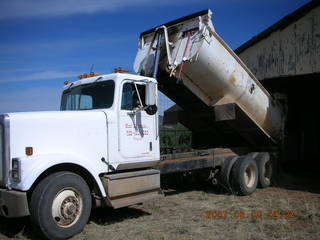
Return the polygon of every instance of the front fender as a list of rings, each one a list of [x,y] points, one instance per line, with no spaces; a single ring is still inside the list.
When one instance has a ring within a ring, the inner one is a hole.
[[[103,162],[90,161],[83,159],[79,158],[79,156],[75,156],[66,154],[47,154],[43,155],[38,155],[18,158],[21,164],[21,182],[17,183],[13,181],[11,183],[11,188],[23,191],[28,191],[40,175],[48,169],[54,166],[61,164],[75,164],[87,170],[91,174],[100,190],[103,197],[105,197],[106,193],[101,181],[99,177],[99,173],[106,172],[106,166]]]

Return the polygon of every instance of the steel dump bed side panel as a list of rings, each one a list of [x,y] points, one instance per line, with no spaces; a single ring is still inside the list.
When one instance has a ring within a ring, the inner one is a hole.
[[[211,21],[211,10],[205,10],[170,22],[150,30],[143,32],[140,36],[140,42],[134,66],[135,71],[147,76],[152,76],[156,71],[160,89],[183,108],[183,111],[189,111],[189,106],[186,100],[179,96],[179,90],[189,91],[205,105],[209,108],[204,110],[208,116],[214,111],[215,107],[231,104],[240,109],[249,120],[251,125],[255,126],[257,132],[261,132],[266,138],[275,142],[281,137],[282,132],[283,112],[279,104],[266,90],[247,67],[222,39],[216,32]],[[238,131],[239,125],[232,124],[236,134],[241,135]],[[175,89],[166,91],[168,85]],[[156,55],[160,56],[158,64],[157,62]],[[215,124],[215,115],[211,124]],[[204,109],[201,103],[198,107]],[[232,120],[238,121],[238,119],[234,118]],[[249,135],[245,133],[245,138]],[[190,109],[194,106],[190,105]]]

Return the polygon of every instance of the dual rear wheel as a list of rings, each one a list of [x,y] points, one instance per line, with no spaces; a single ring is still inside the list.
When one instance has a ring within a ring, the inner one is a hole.
[[[230,176],[230,184],[232,189],[235,194],[244,196],[252,194],[256,189],[258,185],[261,189],[270,186],[272,173],[272,164],[269,155],[265,154],[259,156],[254,159],[253,157],[246,157],[238,159],[234,164],[231,171]]]

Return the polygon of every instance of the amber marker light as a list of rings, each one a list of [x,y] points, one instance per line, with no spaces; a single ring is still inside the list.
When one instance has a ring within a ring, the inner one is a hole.
[[[26,147],[25,150],[26,155],[29,156],[33,155],[33,148],[31,147]]]
[[[127,73],[131,72],[131,70],[119,67],[113,69],[114,73]]]

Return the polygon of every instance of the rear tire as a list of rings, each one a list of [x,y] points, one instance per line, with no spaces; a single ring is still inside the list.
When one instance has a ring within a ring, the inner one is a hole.
[[[36,187],[31,195],[30,204],[31,222],[36,231],[41,235],[47,239],[64,239],[69,238],[81,232],[89,219],[92,204],[90,190],[86,182],[79,175],[65,171],[52,174],[42,180]]]
[[[270,186],[273,170],[272,162],[269,155],[268,154],[264,154],[259,158],[256,159],[259,175],[258,183],[258,187],[261,188],[265,188]]]
[[[248,157],[244,157],[246,158],[239,158],[235,163],[232,169],[231,174],[231,185],[232,189],[235,194],[244,196],[252,194],[256,189],[258,181],[258,170],[256,162],[252,158]]]

